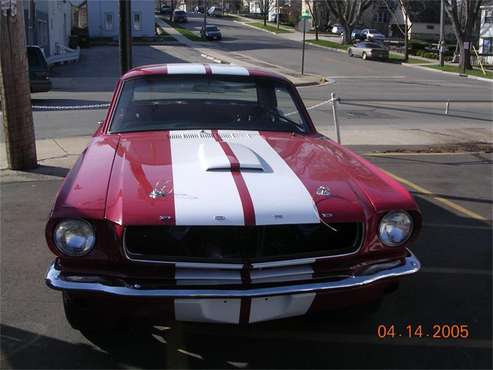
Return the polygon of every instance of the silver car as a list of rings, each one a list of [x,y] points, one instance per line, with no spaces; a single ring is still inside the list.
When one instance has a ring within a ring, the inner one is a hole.
[[[389,52],[387,48],[383,45],[379,43],[371,42],[361,42],[355,44],[348,49],[348,55],[351,57],[356,56],[360,57],[364,60],[371,59],[387,60],[389,57]]]

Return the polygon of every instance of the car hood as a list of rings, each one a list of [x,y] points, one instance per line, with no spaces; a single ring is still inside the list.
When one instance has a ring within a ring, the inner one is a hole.
[[[111,173],[106,200],[105,218],[122,225],[155,224],[200,225],[252,225],[318,223],[321,218],[329,222],[363,221],[376,212],[391,208],[407,209],[416,207],[408,192],[381,171],[364,160],[322,136],[316,135],[304,136],[295,134],[249,131],[188,131],[134,133],[121,135]]]

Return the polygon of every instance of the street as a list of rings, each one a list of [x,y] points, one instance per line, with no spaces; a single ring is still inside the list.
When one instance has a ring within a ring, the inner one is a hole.
[[[175,322],[167,324],[129,320],[124,327],[114,332],[81,332],[71,329],[65,318],[60,293],[47,288],[44,279],[47,268],[54,258],[46,246],[44,229],[48,214],[64,177],[106,113],[106,109],[90,106],[108,103],[119,75],[118,47],[114,46],[96,46],[82,50],[79,63],[54,66],[51,76],[54,86],[51,92],[31,94],[40,167],[32,172],[2,170],[0,198],[1,210],[1,347],[0,368],[68,368],[87,369],[108,368],[383,368],[492,368],[492,288],[492,141],[492,83],[388,63],[349,58],[346,54],[307,45],[305,72],[326,77],[327,83],[297,88],[318,130],[334,139],[333,109],[327,101],[332,93],[341,98],[337,111],[343,143],[402,182],[416,199],[423,214],[423,231],[412,249],[424,265],[421,271],[402,280],[400,289],[387,295],[380,309],[374,313],[356,310],[336,311],[243,326],[218,325]],[[224,37],[221,42],[195,42],[198,48],[207,48],[239,60],[246,58],[262,67],[276,65],[299,72],[301,55],[298,33],[284,38],[223,18],[213,18],[208,21],[220,27]],[[134,65],[185,62],[210,63],[198,49],[175,42],[162,45],[140,45],[133,48]],[[469,337],[460,339],[435,338],[435,325],[468,325]],[[185,27],[199,32],[202,17],[191,15]],[[379,338],[378,327],[395,327],[395,337]],[[451,101],[448,114],[444,113],[447,99]],[[422,329],[422,336],[413,335],[419,325]],[[426,148],[438,148],[436,153],[426,153]],[[411,338],[408,334],[408,324],[414,330]],[[460,143],[462,150],[450,150]]]
[[[386,132],[386,145],[413,145],[443,143],[454,141],[491,141],[491,121],[493,116],[491,83],[417,69],[396,64],[349,58],[346,54],[307,45],[306,58],[306,72],[326,77],[328,82],[318,86],[299,87],[299,90],[317,127],[324,133],[333,137],[331,104],[325,103],[333,92],[342,100],[338,112],[343,134],[344,143],[359,145],[381,145],[382,131]],[[85,110],[83,116],[78,109],[59,111],[60,106],[84,106],[109,102],[119,71],[117,46],[98,46],[82,50],[81,60],[76,64],[56,66],[53,70],[54,89],[50,92],[33,94],[33,99],[36,135],[37,139],[90,135],[95,129],[96,123],[104,118],[105,109]],[[243,59],[247,56],[250,63],[256,63],[261,67],[280,65],[296,73],[300,68],[300,43],[243,25],[230,19],[212,18],[210,22],[219,26],[224,34],[224,41],[196,42],[199,47],[206,47],[228,56]],[[134,46],[134,65],[181,62],[193,62],[208,63],[198,50],[174,42],[167,45],[145,46]],[[198,32],[202,23],[202,18],[190,14],[186,27]],[[451,100],[448,115],[444,115],[446,100]],[[362,129],[368,130],[365,136],[359,135]]]

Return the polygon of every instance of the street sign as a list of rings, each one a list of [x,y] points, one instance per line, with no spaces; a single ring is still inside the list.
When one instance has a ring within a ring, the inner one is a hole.
[[[311,18],[311,17],[308,11],[306,9],[300,17],[301,20],[306,20]]]

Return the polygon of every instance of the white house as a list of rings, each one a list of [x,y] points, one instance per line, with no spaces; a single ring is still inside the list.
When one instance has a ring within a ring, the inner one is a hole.
[[[119,35],[119,0],[87,0],[87,18],[89,38],[109,37],[117,39]],[[153,37],[155,34],[155,2],[151,0],[131,0],[131,12],[132,36],[137,37]]]
[[[491,1],[487,4],[481,6],[481,21],[480,26],[479,49],[479,53],[483,54],[482,59],[484,63],[489,65],[493,64],[493,1]]]
[[[409,38],[427,41],[434,41],[438,42],[440,38],[440,1],[409,1],[405,3],[407,7],[402,7],[398,6],[390,23],[390,24],[392,30],[392,25],[400,25],[401,29],[404,29],[405,20],[407,19],[409,30]],[[452,27],[445,13],[444,30],[444,38],[446,41],[453,42],[455,41],[455,34]]]
[[[25,19],[27,44],[34,45],[38,45],[43,49],[45,56],[49,59],[57,54],[63,53],[68,44],[72,26],[72,4],[66,0],[24,0],[23,4]]]

